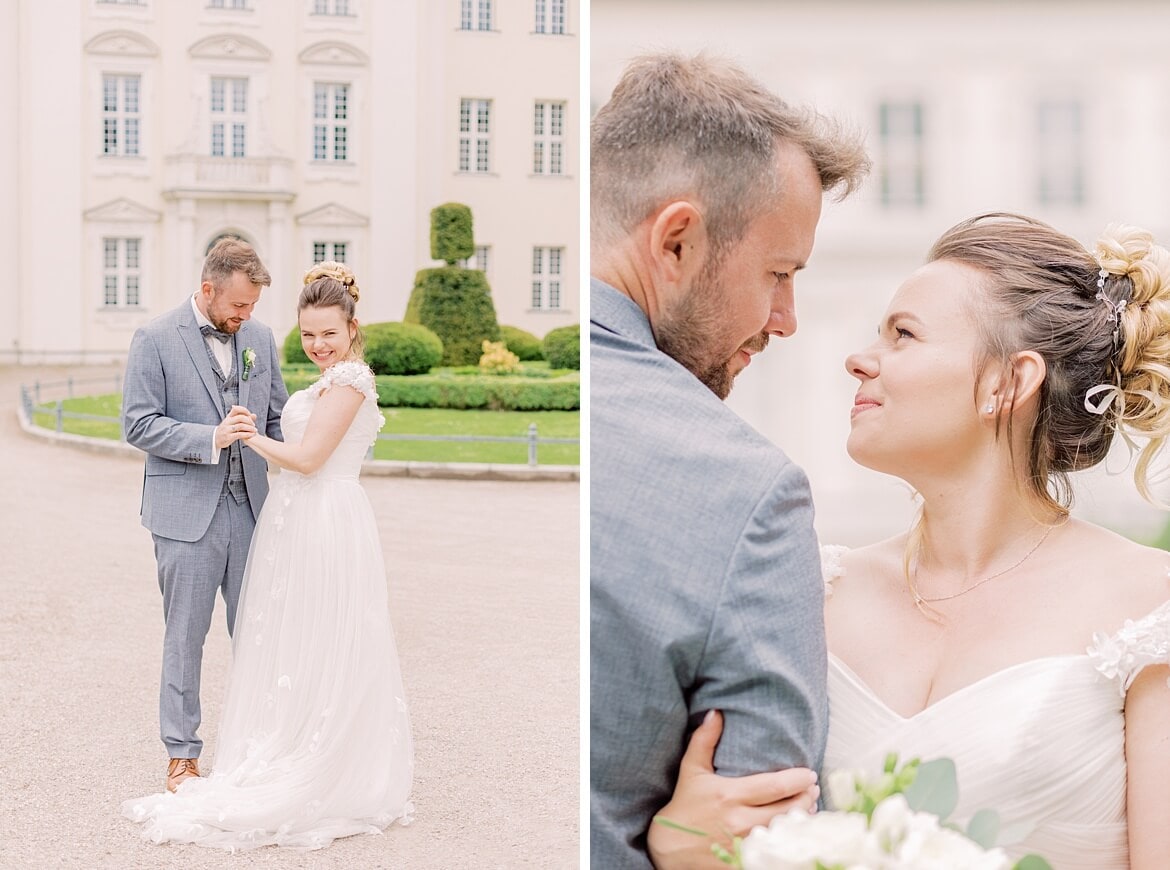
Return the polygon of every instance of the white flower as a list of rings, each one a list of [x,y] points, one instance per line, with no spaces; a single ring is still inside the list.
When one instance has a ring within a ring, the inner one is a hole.
[[[256,362],[256,351],[251,347],[246,347],[243,352],[242,356],[244,365],[242,375],[242,380],[247,380]]]
[[[996,848],[986,851],[979,845],[957,832],[947,828],[942,828],[935,824],[933,830],[911,830],[902,844],[897,865],[902,870],[1009,870],[1011,863],[1001,849]]]
[[[745,870],[814,870],[818,861],[822,864],[855,867],[880,866],[881,855],[875,839],[867,830],[865,816],[860,814],[824,812],[811,816],[798,808],[787,814],[776,816],[767,828],[757,826],[743,841],[741,849],[742,863]]]
[[[857,784],[865,781],[865,772],[857,769],[835,769],[828,774],[826,780],[827,802],[833,809],[846,810],[852,807],[857,796]]]

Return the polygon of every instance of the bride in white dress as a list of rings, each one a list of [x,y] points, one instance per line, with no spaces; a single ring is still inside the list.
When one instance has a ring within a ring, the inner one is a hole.
[[[233,644],[233,658],[212,774],[184,780],[174,794],[164,793],[124,802],[123,814],[144,825],[142,836],[155,842],[191,842],[233,850],[273,845],[310,849],[328,846],[334,839],[410,821],[413,751],[405,697],[387,605],[386,575],[374,514],[358,478],[361,462],[384,422],[376,403],[373,374],[361,360],[361,339],[353,309],[359,293],[350,270],[329,261],[310,269],[297,307],[304,349],[321,370],[320,380],[291,396],[282,413],[283,443],[256,434],[243,443],[282,468],[259,519],[249,553]]]
[[[921,497],[921,515],[910,533],[860,550],[825,547],[830,723],[823,771],[854,768],[878,774],[884,755],[955,760],[961,801],[951,819],[963,823],[981,808],[997,810],[1005,826],[999,843],[1012,858],[1036,852],[1058,870],[1165,869],[1170,859],[1170,555],[1070,517],[1068,474],[1102,462],[1117,432],[1146,438],[1135,469],[1138,488],[1150,498],[1149,464],[1170,432],[1170,254],[1139,229],[1111,226],[1092,254],[1042,223],[1011,215],[986,215],[958,224],[937,241],[925,265],[900,286],[871,346],[845,362],[859,382],[847,450],[860,464],[907,480]],[[711,773],[709,749],[718,738],[718,716],[694,736],[674,798],[660,815],[705,830],[745,834],[764,810],[795,794],[771,773],[731,780]],[[651,850],[659,867],[706,866],[693,851],[671,855],[680,834],[651,828]]]

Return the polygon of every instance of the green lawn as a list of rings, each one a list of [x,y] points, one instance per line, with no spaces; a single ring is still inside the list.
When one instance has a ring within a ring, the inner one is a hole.
[[[387,423],[381,434],[526,436],[529,424],[536,423],[540,438],[579,438],[579,415],[578,411],[545,411],[521,412],[400,408],[382,408]],[[522,464],[527,463],[527,443],[393,441],[379,440],[375,447],[375,458],[397,460]],[[68,411],[119,418],[121,395],[110,394],[65,400],[64,407]],[[120,423],[72,419],[65,417],[64,431],[80,435],[116,439],[120,437]],[[538,462],[543,465],[579,465],[579,444],[538,445]],[[33,416],[36,425],[51,429],[56,429],[55,415],[39,413]]]

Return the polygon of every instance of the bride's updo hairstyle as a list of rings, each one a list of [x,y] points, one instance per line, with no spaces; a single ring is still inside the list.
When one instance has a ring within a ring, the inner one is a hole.
[[[1091,254],[1080,243],[1039,221],[1014,214],[992,213],[966,220],[949,229],[930,250],[928,261],[949,260],[967,264],[984,273],[983,292],[971,302],[984,349],[976,362],[977,382],[990,367],[997,366],[1010,377],[1001,393],[1010,397],[1015,389],[1013,355],[1030,349],[1043,357],[1048,371],[1040,388],[1038,410],[1028,435],[1027,488],[1058,515],[1066,515],[1073,499],[1068,473],[1091,467],[1105,459],[1116,431],[1145,437],[1135,469],[1136,486],[1145,499],[1157,505],[1149,483],[1150,465],[1170,434],[1170,252],[1154,243],[1149,232],[1122,225],[1108,226]],[[1012,418],[1006,415],[1007,438],[1012,442]]]
[[[333,261],[325,261],[316,264],[306,272],[303,281],[304,286],[299,297],[297,308],[298,315],[305,308],[318,308],[337,307],[341,309],[348,325],[354,321],[357,302],[360,296],[360,291],[352,271],[344,264]],[[356,332],[351,344],[351,355],[358,360],[363,357],[364,341],[360,328]]]

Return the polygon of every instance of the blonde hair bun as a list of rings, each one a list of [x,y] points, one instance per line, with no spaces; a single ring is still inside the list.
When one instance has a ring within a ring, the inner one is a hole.
[[[360,291],[353,272],[345,264],[334,261],[325,261],[314,264],[305,274],[302,282],[306,286],[319,279],[326,278],[334,280],[343,285],[355,303],[360,299]]]

